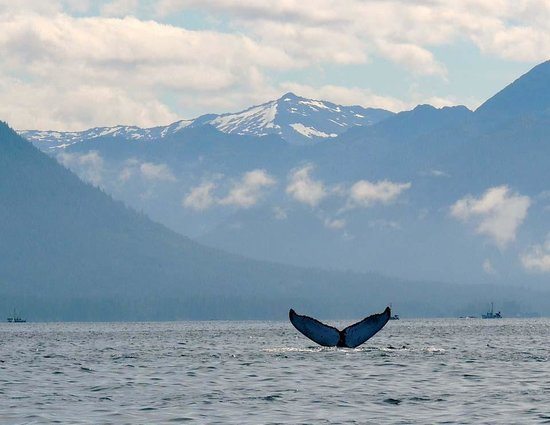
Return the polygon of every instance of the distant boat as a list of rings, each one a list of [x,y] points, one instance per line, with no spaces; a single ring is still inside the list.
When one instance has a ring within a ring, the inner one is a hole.
[[[15,308],[12,316],[7,318],[7,322],[12,323],[26,323],[26,319],[21,318],[16,312]]]
[[[494,313],[493,302],[491,302],[491,310],[485,314],[482,314],[482,318],[485,319],[498,319],[502,318],[501,312],[499,311],[496,313]]]

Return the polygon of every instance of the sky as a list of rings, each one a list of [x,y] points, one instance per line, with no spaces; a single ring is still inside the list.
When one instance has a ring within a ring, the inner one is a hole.
[[[0,119],[19,129],[80,130],[96,126],[133,125],[148,127],[196,117],[205,113],[233,112],[277,98],[290,91],[302,96],[343,104],[385,108],[397,112],[424,103],[440,106],[463,104],[473,109],[538,63],[550,59],[550,0],[238,0],[16,0],[0,0]]]

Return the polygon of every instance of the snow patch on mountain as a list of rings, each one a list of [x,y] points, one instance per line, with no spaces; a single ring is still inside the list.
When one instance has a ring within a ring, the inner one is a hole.
[[[221,115],[209,122],[213,126],[219,130],[226,133],[234,133],[242,135],[247,135],[264,136],[268,134],[267,129],[275,129],[280,127],[274,124],[277,114],[277,101],[273,101],[262,105],[252,107],[239,113],[233,114],[227,114]]]
[[[290,124],[290,125],[294,130],[308,138],[317,137],[326,138],[333,137],[337,137],[337,134],[335,133],[328,134],[311,127],[304,126],[303,124],[299,123],[293,123],[295,124]]]
[[[99,127],[77,132],[39,131],[33,130],[19,131],[21,135],[42,149],[62,149],[77,143],[96,140],[107,137],[125,141],[151,141],[164,138],[168,136],[176,133],[192,124],[195,120],[181,120],[167,126],[148,128],[143,128],[132,126]]]
[[[164,127],[160,127],[160,137],[162,138],[172,134],[174,134],[187,127],[193,124],[194,120],[181,120]]]
[[[300,104],[309,106],[310,108],[315,110],[316,108],[321,109],[333,110],[334,111],[339,112],[339,108],[335,109],[332,109],[329,107],[324,103],[320,101],[312,100],[300,100],[299,102]]]

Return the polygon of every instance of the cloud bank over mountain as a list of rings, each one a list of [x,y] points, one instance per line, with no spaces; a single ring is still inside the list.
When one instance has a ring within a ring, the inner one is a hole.
[[[263,169],[255,169],[244,173],[239,179],[232,179],[226,190],[226,194],[221,196],[216,191],[223,181],[231,180],[226,178],[222,175],[217,175],[215,181],[205,181],[191,189],[182,200],[182,204],[184,208],[189,208],[198,212],[203,211],[214,206],[222,206],[247,209],[257,204],[262,198],[267,190],[278,182]]]
[[[499,82],[550,56],[550,6],[543,0],[516,2],[509,0],[491,4],[484,1],[453,2],[448,0],[411,2],[368,0],[279,2],[189,1],[123,1],[83,2],[47,0],[42,2],[1,0],[0,5],[0,55],[0,114],[19,128],[78,130],[94,126],[123,124],[150,127],[211,112],[232,111],[273,98],[290,90],[344,104],[357,104],[399,111],[423,102],[440,106],[461,103],[474,107],[488,94],[483,87],[467,85],[460,75],[467,72],[447,59],[458,48],[467,61],[481,54],[481,68],[472,68],[478,75],[496,69]]]
[[[536,272],[550,272],[550,232],[546,238],[545,242],[542,244],[536,244],[529,248],[527,252],[522,255],[521,260],[524,267],[528,270]]]
[[[314,164],[308,164],[292,171],[289,176],[289,182],[286,188],[286,193],[288,194],[297,201],[313,207],[317,206],[327,195],[327,190],[323,182],[318,180],[314,180],[310,175],[314,168]]]
[[[511,242],[515,240],[517,230],[526,217],[531,201],[529,197],[514,193],[506,186],[501,186],[488,189],[481,197],[477,198],[468,196],[457,201],[451,208],[451,215],[456,218],[465,221],[475,221],[475,232],[488,236],[500,248],[504,248]]]

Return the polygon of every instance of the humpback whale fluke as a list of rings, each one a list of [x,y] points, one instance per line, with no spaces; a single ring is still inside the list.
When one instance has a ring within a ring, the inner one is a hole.
[[[391,317],[391,308],[387,306],[383,313],[374,314],[340,331],[336,328],[325,324],[313,318],[303,315],[299,315],[291,308],[289,312],[289,318],[291,322],[297,330],[310,339],[320,345],[330,347],[336,346],[341,347],[354,348],[364,343],[382,329]]]

